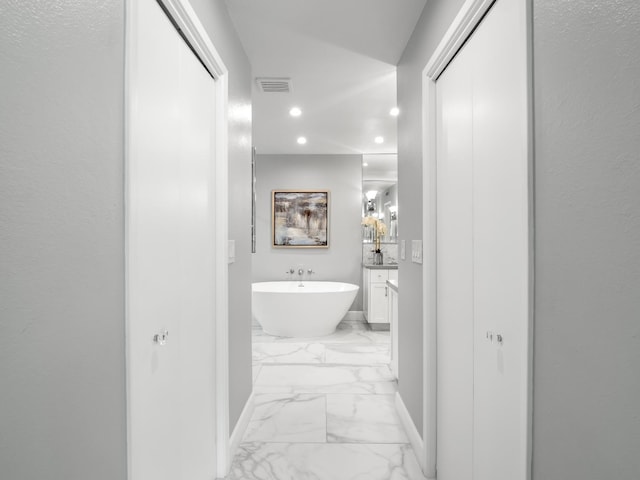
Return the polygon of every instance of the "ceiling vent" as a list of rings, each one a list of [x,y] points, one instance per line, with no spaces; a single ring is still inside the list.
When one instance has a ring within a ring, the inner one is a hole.
[[[291,78],[283,78],[263,77],[261,78],[256,78],[257,84],[261,92],[268,93],[287,93],[291,92]]]

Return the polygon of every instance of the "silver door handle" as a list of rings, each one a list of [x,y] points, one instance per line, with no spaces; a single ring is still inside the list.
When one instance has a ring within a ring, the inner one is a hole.
[[[168,337],[169,333],[167,329],[163,331],[154,335],[153,338],[154,343],[158,344],[159,346],[163,346],[166,344]]]

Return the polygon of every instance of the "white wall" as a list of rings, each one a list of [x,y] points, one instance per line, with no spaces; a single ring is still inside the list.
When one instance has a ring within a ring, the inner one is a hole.
[[[124,170],[124,2],[120,0],[92,1],[53,0],[46,2],[3,2],[0,8],[0,83],[4,92],[0,97],[0,353],[0,433],[0,454],[3,478],[66,480],[80,478],[119,480],[126,479],[126,439],[124,342]],[[191,0],[194,7],[229,70],[229,122],[230,236],[237,241],[236,263],[230,266],[230,411],[232,428],[251,391],[250,316],[250,208],[251,84],[250,67],[222,1]]]
[[[535,249],[534,426],[533,465],[534,480],[614,478],[618,480],[640,479],[640,287],[640,54],[640,3],[636,0],[578,1],[534,0],[535,185]]]
[[[302,264],[316,272],[312,279],[348,282],[362,286],[361,250],[361,221],[362,155],[258,155],[256,160],[257,212],[256,220],[257,250],[253,262],[253,281],[282,280],[286,278],[284,274],[287,269]],[[304,248],[273,248],[271,237],[271,192],[275,189],[314,189],[330,191],[329,223],[329,248],[308,249]],[[362,294],[360,290],[350,310],[362,310]]]
[[[640,60],[636,46],[640,40],[640,4],[635,0],[587,1],[533,0],[533,17],[535,149],[535,277],[533,440],[533,480],[617,478],[625,480],[640,479],[640,413],[640,334],[638,316],[640,309],[640,141],[640,95],[637,80],[640,76]],[[427,4],[398,67],[399,141],[399,209],[401,213],[401,238],[419,238],[421,212],[415,198],[421,195],[421,70],[464,1],[431,0]],[[400,382],[400,392],[416,424],[421,425],[421,373],[414,367],[422,361],[420,340],[421,276],[416,265],[400,264],[400,322],[401,378],[411,377],[411,382]]]
[[[423,353],[422,304],[423,300],[422,269],[434,267],[426,263],[422,265],[411,262],[410,248],[411,240],[422,239],[422,127],[422,71],[437,45],[462,5],[464,0],[431,0],[427,3],[398,65],[398,103],[401,113],[398,120],[398,208],[399,238],[406,240],[407,248],[406,261],[399,260],[399,283],[400,287],[399,302],[399,392],[417,428],[421,433],[423,422]]]
[[[122,0],[96,1],[26,1],[1,3],[0,12],[0,183],[0,476],[7,479],[69,479],[122,480],[126,478],[126,429],[125,425],[123,147],[124,6]]]

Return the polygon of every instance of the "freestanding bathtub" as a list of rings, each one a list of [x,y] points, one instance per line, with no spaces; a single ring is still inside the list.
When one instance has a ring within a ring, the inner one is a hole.
[[[274,282],[261,282],[252,284],[252,303],[253,315],[260,324],[265,332],[271,335],[290,337],[316,337],[328,335],[333,333],[353,302],[360,286],[353,284],[323,281],[304,281],[301,287],[299,281],[276,281]]]

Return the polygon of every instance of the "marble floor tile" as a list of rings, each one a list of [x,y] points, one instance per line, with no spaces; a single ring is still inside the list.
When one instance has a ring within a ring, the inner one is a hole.
[[[252,348],[253,354],[253,361],[259,363],[303,363],[307,364],[318,363],[323,363],[325,358],[325,349],[324,345],[316,343],[273,343],[254,343]]]
[[[326,442],[326,400],[325,395],[317,394],[264,394],[255,396],[255,409],[243,439],[244,442],[318,442],[322,443]]]
[[[397,384],[388,366],[362,366],[340,365],[288,365],[263,365],[254,385],[254,392],[259,393],[350,393],[373,394],[388,394],[397,392]]]
[[[332,364],[369,365],[390,364],[390,344],[386,343],[377,343],[375,344],[325,344],[325,363]]]
[[[339,444],[243,443],[239,448],[227,480],[412,480],[424,480],[415,456],[409,445],[404,444],[399,445],[389,444],[380,445],[372,444]]]
[[[261,331],[253,333],[253,340],[254,344],[261,343],[310,343],[331,344],[342,343],[365,344],[390,343],[390,332],[364,330],[340,329],[329,335],[321,337],[311,337],[307,338],[293,337],[277,337],[268,335]]]
[[[353,395],[341,394],[339,395],[327,395],[327,441],[333,443],[408,443],[409,441],[396,411],[394,395]]]

